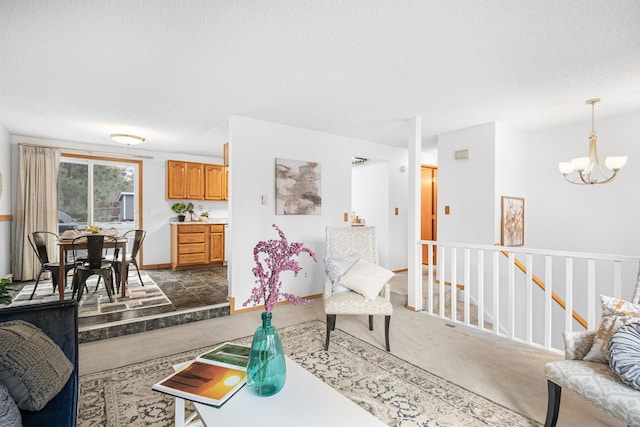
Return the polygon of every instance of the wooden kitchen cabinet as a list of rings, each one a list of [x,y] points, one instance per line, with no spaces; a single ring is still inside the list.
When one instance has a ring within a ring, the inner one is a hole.
[[[222,264],[224,257],[224,224],[171,224],[171,266],[173,270],[179,270],[191,268],[199,268]]]
[[[210,225],[209,236],[209,261],[222,263],[224,260],[224,224],[217,224],[215,225]]]
[[[221,165],[205,164],[204,166],[205,186],[205,193],[204,200],[215,200],[219,201],[223,200],[227,200],[226,193],[226,176],[225,167]]]
[[[168,160],[167,175],[167,199],[206,200],[219,201],[228,200],[227,184],[228,168],[222,165],[208,164],[172,160]]]
[[[183,199],[202,200],[204,197],[204,167],[202,163],[186,162],[182,161],[168,160],[167,175],[167,199]]]

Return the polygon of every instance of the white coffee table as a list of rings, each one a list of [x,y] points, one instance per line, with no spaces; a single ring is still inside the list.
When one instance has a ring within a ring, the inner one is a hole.
[[[194,402],[199,421],[193,416],[186,420],[184,416],[184,399],[176,398],[175,417],[177,427],[194,426],[232,426],[236,427],[261,425],[276,426],[324,427],[330,426],[369,427],[387,427],[387,425],[287,357],[286,360],[287,376],[284,388],[274,396],[266,397],[259,397],[250,393],[246,386],[241,389],[222,406],[218,408]]]

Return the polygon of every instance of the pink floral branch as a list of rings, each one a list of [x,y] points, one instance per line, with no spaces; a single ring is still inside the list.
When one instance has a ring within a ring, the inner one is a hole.
[[[280,290],[282,283],[280,279],[280,274],[286,271],[293,271],[295,277],[303,269],[293,257],[305,253],[309,254],[316,263],[317,261],[315,253],[300,242],[289,243],[283,232],[277,225],[273,224],[279,235],[280,239],[274,239],[266,241],[259,241],[253,250],[254,260],[256,264],[252,271],[259,286],[253,288],[249,299],[243,303],[245,307],[251,303],[257,305],[264,301],[265,312],[270,313],[281,298],[293,304],[311,305],[313,300],[302,298]]]

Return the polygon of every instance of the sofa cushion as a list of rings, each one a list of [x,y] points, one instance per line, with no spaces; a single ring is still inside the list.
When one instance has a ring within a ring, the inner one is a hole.
[[[7,321],[0,324],[0,379],[7,387],[11,396],[19,408],[31,411],[39,411],[54,397],[60,392],[67,382],[73,370],[73,366],[62,351],[42,330],[30,323],[20,320]]]
[[[22,423],[20,411],[11,397],[5,385],[0,381],[0,427],[21,427]]]
[[[335,293],[348,291],[349,289],[340,284],[339,281],[343,276],[360,258],[356,255],[352,255],[341,258],[335,258],[325,257],[324,261],[325,263],[325,269],[327,276],[332,281],[332,292]]]
[[[370,262],[360,259],[356,264],[351,267],[339,281],[340,284],[362,295],[369,300],[375,300],[378,295],[385,284],[390,279],[394,276],[393,272]]]
[[[621,326],[612,336],[609,345],[608,352],[609,364],[614,373],[626,384],[636,389],[640,390],[640,323],[635,322],[627,325]]]
[[[613,333],[620,327],[629,323],[640,321],[640,306],[626,301],[611,297],[601,295],[601,306],[602,310],[601,317],[601,322],[594,338],[593,346],[584,358],[586,360],[596,362],[607,363],[607,352],[609,341]]]

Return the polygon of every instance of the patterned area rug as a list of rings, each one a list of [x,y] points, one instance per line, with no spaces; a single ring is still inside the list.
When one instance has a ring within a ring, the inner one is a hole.
[[[102,279],[96,290],[98,276],[91,276],[87,281],[88,292],[84,292],[78,309],[79,317],[86,317],[119,312],[128,310],[168,305],[172,303],[153,280],[146,273],[141,273],[143,287],[134,268],[129,273],[127,284],[127,296],[123,298],[115,294],[110,302]],[[58,293],[53,294],[51,280],[41,280],[34,295],[33,299],[29,299],[34,287],[35,283],[25,285],[14,298],[10,306],[24,305],[58,300]],[[65,299],[72,299],[71,278],[69,278],[67,287],[65,291]]]
[[[539,426],[540,424],[508,409],[402,360],[338,329],[332,333],[330,351],[324,352],[325,324],[319,320],[279,329],[285,353],[303,367],[389,425],[398,427],[457,426]],[[79,427],[108,426],[173,426],[174,402],[171,397],[151,390],[151,385],[173,372],[172,365],[192,359],[212,346],[80,377]],[[252,336],[236,340],[250,345]]]

